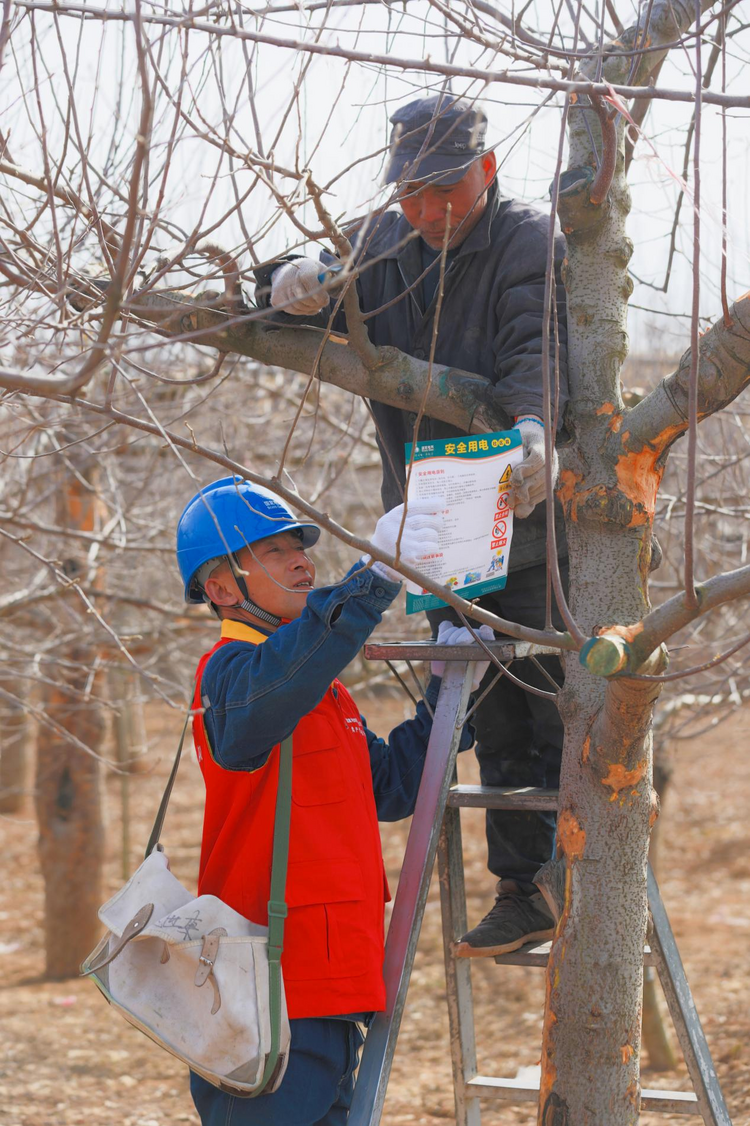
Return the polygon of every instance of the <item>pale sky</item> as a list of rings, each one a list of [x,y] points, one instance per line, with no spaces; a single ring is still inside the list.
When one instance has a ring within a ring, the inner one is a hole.
[[[300,115],[291,112],[274,151],[278,164],[309,164],[316,182],[327,183],[355,161],[359,161],[336,185],[328,206],[335,215],[358,215],[381,202],[382,156],[361,160],[387,142],[388,114],[424,89],[439,89],[440,78],[417,71],[390,71],[327,57],[294,56],[287,50],[267,45],[245,45],[252,52],[257,111],[265,149],[278,128],[303,64],[309,64],[300,99]],[[628,231],[637,248],[630,265],[635,282],[630,319],[631,350],[680,352],[688,344],[690,309],[693,199],[683,201],[672,280],[667,296],[643,283],[662,284],[691,108],[687,103],[653,103],[644,127],[656,150],[641,140],[630,177],[634,205]],[[129,27],[61,18],[60,31],[72,71],[77,57],[76,104],[82,133],[91,132],[93,160],[102,166],[113,131],[123,141],[133,134],[138,110],[134,39]],[[561,96],[537,112],[543,93],[495,83],[482,96],[490,121],[489,139],[499,155],[501,191],[548,206],[547,190],[554,171],[560,127]],[[334,12],[326,41],[396,57],[447,59],[439,14],[418,1],[408,7],[377,5]],[[213,191],[202,225],[214,224],[234,199],[225,157],[216,180],[219,150],[188,132],[177,149],[166,197],[165,215],[187,230],[198,221],[208,190]],[[701,315],[718,316],[721,236],[721,115],[716,107],[706,106],[702,131],[702,241]],[[750,139],[747,110],[727,112],[729,219],[729,297],[738,296],[750,287],[750,234],[746,201]],[[0,80],[0,95],[14,159],[33,171],[42,172],[41,147],[28,122],[38,113],[30,97],[29,20],[16,29]],[[41,87],[47,144],[59,160],[62,132],[60,117],[69,101],[52,17],[36,12],[35,19],[44,58]],[[240,150],[256,146],[246,87],[247,68],[242,44],[227,37],[220,39],[220,59],[229,107],[238,106],[233,144]],[[189,82],[203,118],[219,126],[223,111],[212,71],[199,60],[208,36],[191,32]],[[298,12],[278,15],[262,24],[246,15],[244,24],[287,39],[305,38],[321,20]],[[174,90],[179,72],[178,37],[159,28],[147,27],[164,80]],[[242,209],[246,227],[253,236],[278,210],[267,188],[259,184]],[[255,245],[260,257],[269,259],[300,239],[287,219],[282,216]],[[693,84],[690,57],[674,51],[658,79],[661,86],[688,90]],[[745,61],[740,36],[730,41],[727,64],[729,91],[747,92],[739,76]],[[504,66],[474,44],[461,42],[453,60],[460,65]],[[245,240],[236,216],[229,216],[210,237],[225,246],[240,246]],[[169,114],[156,121],[153,156],[157,164],[173,120]],[[529,10],[528,24],[542,29],[550,24],[552,5],[540,2]],[[452,80],[453,93],[477,96],[482,88],[464,77]],[[80,187],[75,155],[69,148],[63,167],[76,188]],[[235,178],[240,191],[250,184],[250,173],[241,170]],[[425,38],[419,17],[429,14],[431,29]],[[632,8],[621,8],[622,22],[633,22]],[[124,75],[124,97],[118,110],[119,75]],[[302,213],[311,226],[318,226],[311,207]],[[711,89],[719,89],[719,67]]]

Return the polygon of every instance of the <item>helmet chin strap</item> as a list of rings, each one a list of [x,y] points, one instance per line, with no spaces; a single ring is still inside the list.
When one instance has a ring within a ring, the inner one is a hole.
[[[229,553],[227,557],[234,576],[243,598],[238,607],[253,615],[272,627],[277,628],[283,623],[284,619],[269,612],[260,607],[250,599],[248,589],[237,560],[233,554]]]
[[[259,607],[248,598],[244,598],[238,605],[242,609],[258,618],[264,622],[276,628],[280,626],[285,620],[266,611]]]

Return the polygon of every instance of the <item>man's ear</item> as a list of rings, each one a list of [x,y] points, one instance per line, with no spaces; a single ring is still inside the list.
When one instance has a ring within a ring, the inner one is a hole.
[[[205,583],[204,588],[205,592],[208,597],[215,605],[222,606],[232,606],[237,604],[237,594],[228,588],[226,584],[220,579],[208,578]]]
[[[493,149],[482,156],[482,168],[484,176],[485,187],[489,187],[497,173],[497,163],[495,154]]]

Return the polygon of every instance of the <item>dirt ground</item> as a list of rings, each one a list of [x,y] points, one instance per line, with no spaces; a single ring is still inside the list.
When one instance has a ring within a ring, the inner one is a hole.
[[[30,808],[20,816],[0,820],[5,877],[0,898],[0,953],[3,969],[0,991],[0,1125],[5,1126],[160,1126],[198,1122],[188,1094],[185,1068],[112,1013],[91,983],[75,980],[55,984],[43,980],[42,888],[35,851],[35,826]],[[712,737],[679,745],[673,786],[665,808],[660,869],[662,890],[735,1126],[750,1126],[750,829],[750,771],[746,768],[750,710],[740,711]],[[454,1119],[437,887],[433,881],[383,1119],[386,1126],[443,1126]],[[539,1060],[544,971],[498,966],[491,962],[473,965],[480,1072],[491,1075],[531,1075]],[[197,765],[189,755],[179,777],[164,839],[174,872],[187,883],[195,879],[202,810],[202,785]],[[178,732],[179,719],[156,709],[149,715],[152,773],[131,778],[132,866],[147,835]],[[475,922],[491,904],[493,883],[486,871],[482,812],[466,811],[463,820],[470,919]],[[108,833],[107,895],[121,884],[120,782],[111,775],[105,784]],[[534,1107],[483,1102],[484,1125],[535,1123]],[[360,703],[372,727],[383,733],[403,716],[401,704],[382,698]],[[408,830],[408,824],[383,827],[386,863],[394,890]],[[684,1070],[657,1076],[644,1058],[644,1086],[689,1087]],[[470,751],[461,762],[462,781],[476,781],[476,763]],[[644,1126],[687,1119],[642,1115]]]

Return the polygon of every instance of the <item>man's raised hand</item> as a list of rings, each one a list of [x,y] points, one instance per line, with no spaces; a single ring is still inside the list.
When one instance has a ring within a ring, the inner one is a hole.
[[[442,525],[445,502],[444,497],[428,498],[408,502],[405,519],[403,503],[380,517],[371,539],[373,546],[387,554],[395,555],[398,540],[400,560],[409,566],[418,566],[420,558],[437,549],[439,545],[439,532]],[[402,581],[400,574],[391,567],[376,560],[371,568],[383,577],[395,582]],[[368,563],[371,557],[367,556],[363,562]],[[399,538],[403,519],[403,530]]]

